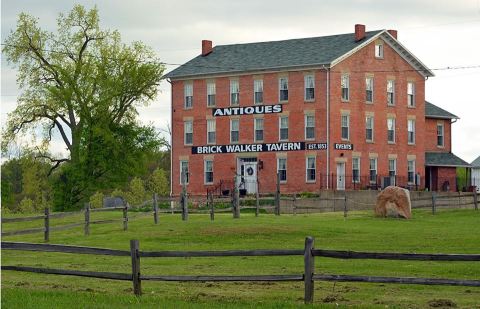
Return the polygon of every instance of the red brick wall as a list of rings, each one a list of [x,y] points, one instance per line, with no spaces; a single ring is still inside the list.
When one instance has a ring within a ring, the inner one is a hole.
[[[430,152],[451,152],[451,123],[449,119],[442,119],[426,118],[425,123],[425,151]],[[437,145],[437,123],[443,123],[444,127],[444,145],[445,146],[441,147]]]
[[[446,188],[443,186],[445,182],[449,182],[449,190],[447,191],[454,192],[456,191],[456,168],[454,167],[438,167],[437,170],[437,187],[439,191],[444,191]]]
[[[330,75],[331,82],[330,93],[330,172],[336,173],[335,159],[341,158],[346,161],[346,173],[351,176],[351,163],[352,151],[332,151],[333,143],[342,143],[340,136],[340,110],[350,110],[350,141],[354,146],[354,151],[361,153],[361,175],[368,177],[369,153],[378,153],[378,175],[388,175],[388,154],[397,155],[397,175],[407,177],[407,155],[416,155],[416,172],[424,176],[424,163],[425,139],[423,133],[425,129],[424,106],[424,78],[416,72],[399,56],[384,43],[384,59],[375,59],[374,54],[374,42],[332,68]],[[205,194],[203,155],[191,155],[191,146],[184,146],[183,117],[193,117],[194,123],[193,146],[206,145],[206,117],[211,115],[211,109],[206,108],[206,79],[194,80],[194,93],[193,110],[184,110],[183,81],[172,81],[173,138],[172,143],[173,170],[172,177],[174,195],[180,194],[181,188],[179,180],[180,157],[189,158],[190,182],[187,190],[193,194]],[[281,72],[289,76],[289,101],[283,105],[284,112],[289,114],[289,141],[304,141],[304,110],[315,110],[316,142],[326,142],[326,82],[327,74],[325,70],[308,71],[315,73],[315,102],[304,102],[304,71]],[[287,152],[287,182],[281,185],[282,192],[292,192],[315,191],[320,188],[320,174],[324,177],[322,186],[325,187],[326,159],[326,150],[316,151],[317,182],[312,184],[306,184],[305,167],[306,152],[300,151]],[[275,191],[276,173],[276,153],[264,153],[257,154],[258,160],[263,160],[264,169],[259,171],[260,192],[271,192]],[[214,184],[223,179],[233,179],[237,159],[242,154],[218,154],[209,156],[214,158]],[[278,104],[278,81],[279,73],[263,73],[264,91],[264,105]],[[240,106],[253,106],[253,75],[239,76],[240,88]],[[229,91],[229,77],[216,77],[216,107],[226,107],[230,106]],[[264,115],[264,143],[278,142],[278,114]],[[253,115],[240,116],[240,143],[253,143]],[[217,145],[229,144],[229,117],[216,117]],[[387,136],[386,123],[387,113],[396,114],[396,143],[392,145],[387,144]],[[343,71],[350,73],[350,103],[341,102],[340,76]],[[390,108],[386,103],[386,78],[394,77],[396,82],[396,105]],[[367,144],[365,140],[365,112],[374,112],[374,142]],[[374,104],[365,104],[365,73],[371,73],[374,77]],[[416,145],[407,145],[407,116],[416,117]],[[414,80],[416,87],[416,108],[407,108],[407,80]]]

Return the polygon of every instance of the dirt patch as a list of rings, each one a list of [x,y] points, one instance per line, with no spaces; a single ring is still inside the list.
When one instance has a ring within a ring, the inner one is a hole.
[[[22,281],[17,283],[14,285],[18,287],[23,286],[30,286],[30,284],[31,283]]]
[[[322,302],[326,303],[330,303],[340,301],[348,301],[348,299],[346,299],[342,296],[337,294],[330,294],[328,295],[322,299]]]
[[[456,303],[451,300],[447,299],[433,299],[428,302],[428,304],[430,307],[439,308],[447,308],[457,307]]]

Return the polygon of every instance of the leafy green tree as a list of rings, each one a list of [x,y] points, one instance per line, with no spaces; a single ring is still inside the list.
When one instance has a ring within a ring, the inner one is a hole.
[[[151,49],[138,41],[128,45],[122,43],[119,32],[100,29],[97,8],[87,10],[78,4],[68,14],[60,14],[57,23],[59,28],[55,34],[41,29],[36,18],[23,13],[19,15],[17,26],[6,39],[3,50],[6,59],[18,68],[18,81],[23,93],[18,98],[18,106],[8,117],[6,128],[3,133],[2,151],[6,151],[10,142],[21,134],[30,134],[40,126],[44,128],[43,140],[38,150],[46,151],[55,131],[62,139],[69,154],[64,157],[55,157],[43,152],[42,156],[52,163],[50,173],[55,170],[56,179],[54,200],[59,210],[73,207],[86,199],[97,190],[125,183],[129,176],[145,167],[145,158],[149,152],[154,152],[164,144],[152,126],[143,126],[137,122],[137,107],[145,105],[155,99],[164,68]]]
[[[93,208],[102,208],[103,206],[103,200],[104,196],[102,192],[96,192],[95,194],[90,197],[90,207]]]
[[[148,186],[150,193],[156,193],[161,196],[167,196],[169,192],[169,183],[167,179],[166,174],[164,170],[160,168],[158,168],[154,170],[154,171],[151,175],[148,184]]]
[[[145,191],[144,183],[140,178],[136,177],[132,179],[130,183],[129,190],[126,194],[126,198],[128,203],[132,206],[137,206],[143,203],[147,198],[146,189]]]

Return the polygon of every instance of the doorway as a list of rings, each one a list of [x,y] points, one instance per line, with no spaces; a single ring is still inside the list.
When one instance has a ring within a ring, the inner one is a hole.
[[[245,189],[247,194],[255,194],[257,191],[257,171],[258,173],[257,167],[258,161],[257,163],[257,158],[239,158],[238,162],[239,166],[240,175],[239,184],[238,182],[239,189]]]
[[[345,190],[345,162],[338,162],[337,165],[337,190]]]

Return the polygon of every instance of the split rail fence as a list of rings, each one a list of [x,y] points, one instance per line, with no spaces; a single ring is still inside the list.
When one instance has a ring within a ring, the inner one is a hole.
[[[269,281],[273,282],[286,281],[304,281],[304,303],[312,303],[314,299],[314,281],[357,282],[386,283],[433,285],[471,286],[480,288],[480,280],[403,277],[362,276],[344,275],[320,274],[315,273],[315,257],[321,257],[343,259],[375,259],[421,261],[452,261],[475,262],[480,261],[480,254],[428,254],[360,252],[314,249],[314,237],[306,237],[304,249],[233,250],[225,251],[141,251],[138,240],[130,240],[130,251],[88,247],[14,242],[2,242],[2,250],[12,250],[66,253],[117,256],[129,256],[131,260],[131,272],[121,273],[85,271],[6,265],[1,266],[2,271],[14,271],[29,272],[58,275],[66,275],[128,281],[132,281],[134,294],[138,296],[142,294],[142,281],[198,281],[202,282],[209,281]],[[243,275],[150,275],[142,273],[140,265],[141,258],[208,257],[240,257],[243,256],[304,256],[304,272],[300,274],[251,275],[247,276]]]

